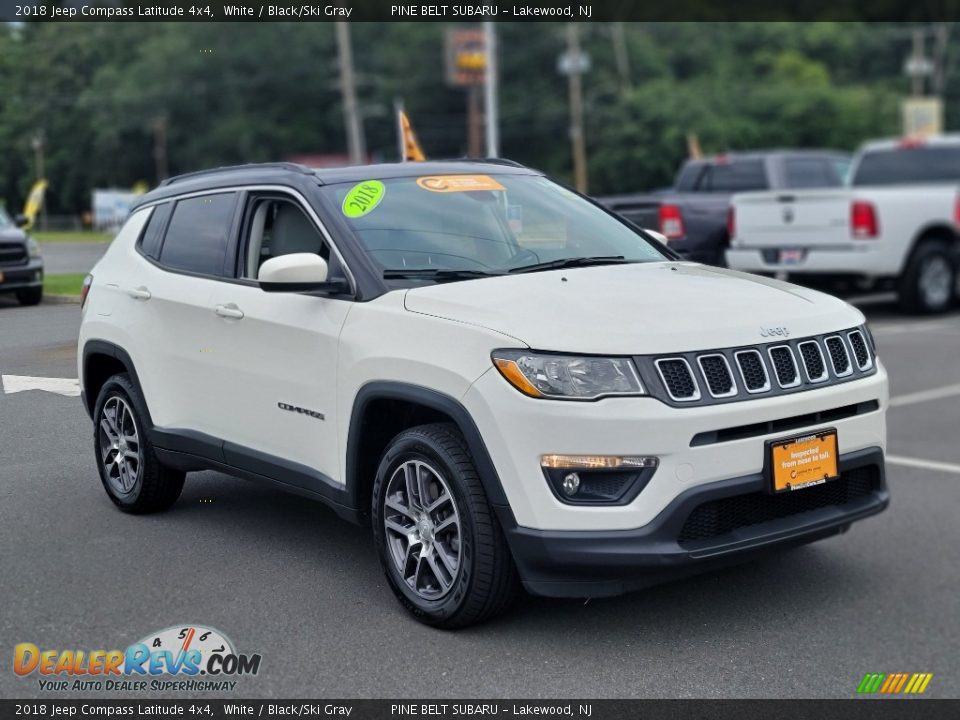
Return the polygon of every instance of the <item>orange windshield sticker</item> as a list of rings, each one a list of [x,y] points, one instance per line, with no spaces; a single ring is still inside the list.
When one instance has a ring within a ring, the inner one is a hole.
[[[443,175],[441,176],[427,176],[418,178],[416,182],[422,188],[428,191],[442,193],[455,192],[490,191],[502,191],[507,189],[490,176],[482,175]]]

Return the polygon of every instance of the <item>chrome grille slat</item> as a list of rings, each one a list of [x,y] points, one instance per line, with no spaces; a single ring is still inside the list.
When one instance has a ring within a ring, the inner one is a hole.
[[[829,356],[834,373],[837,377],[845,377],[853,373],[853,364],[842,337],[838,335],[832,335],[825,338],[824,342]]]
[[[754,349],[736,351],[734,355],[744,387],[749,394],[757,394],[769,391],[771,387],[770,380],[760,352]]]
[[[715,398],[722,398],[735,396],[738,392],[737,385],[726,357],[721,353],[710,353],[697,356],[697,360],[708,391]]]
[[[661,379],[671,398],[677,402],[693,402],[699,400],[701,396],[696,378],[687,360],[683,357],[659,358],[655,363]]]
[[[799,343],[798,346],[801,356],[808,381],[812,383],[818,383],[826,381],[829,376],[824,356],[819,343],[814,340],[808,340]]]
[[[855,330],[846,334],[853,350],[854,356],[858,369],[862,372],[869,370],[873,367],[873,358],[866,340],[860,330]]]
[[[776,379],[781,388],[791,388],[800,385],[802,380],[797,362],[792,348],[788,345],[776,345],[768,348],[768,352]]]

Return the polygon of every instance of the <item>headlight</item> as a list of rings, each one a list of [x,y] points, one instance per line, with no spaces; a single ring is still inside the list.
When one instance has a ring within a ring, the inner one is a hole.
[[[39,245],[33,238],[27,237],[27,245],[28,253],[30,258],[41,258],[41,250]]]
[[[503,350],[492,353],[494,363],[504,378],[520,391],[532,397],[578,400],[591,400],[610,395],[645,395],[634,363],[628,358],[607,358],[599,357],[554,355],[515,350]]]

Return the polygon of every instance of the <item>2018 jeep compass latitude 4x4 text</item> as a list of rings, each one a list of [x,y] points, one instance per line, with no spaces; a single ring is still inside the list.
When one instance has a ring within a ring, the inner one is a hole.
[[[520,586],[541,596],[606,596],[759,553],[832,536],[888,505],[884,461],[887,380],[861,313],[839,300],[788,284],[678,260],[668,249],[599,206],[528,169],[506,162],[432,162],[316,170],[284,163],[226,168],[173,178],[142,198],[86,284],[78,358],[83,400],[94,422],[94,450],[103,486],[116,506],[133,514],[164,510],[178,499],[187,471],[213,469],[278,486],[325,502],[344,518],[370,525],[388,583],[405,607],[424,622],[452,629],[505,611]]]

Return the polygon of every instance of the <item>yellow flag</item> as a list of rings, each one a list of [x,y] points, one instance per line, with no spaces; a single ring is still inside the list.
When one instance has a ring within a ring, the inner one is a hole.
[[[403,161],[425,161],[426,158],[420,146],[414,133],[406,113],[401,110],[399,113],[404,155]]]
[[[27,229],[32,228],[33,224],[43,205],[45,191],[48,184],[46,180],[41,179],[35,182],[30,191],[25,202],[23,213],[27,220]]]

